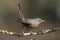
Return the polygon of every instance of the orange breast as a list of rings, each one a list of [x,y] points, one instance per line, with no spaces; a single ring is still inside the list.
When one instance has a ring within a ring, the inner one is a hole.
[[[32,27],[38,27],[38,24],[35,23],[30,26]]]

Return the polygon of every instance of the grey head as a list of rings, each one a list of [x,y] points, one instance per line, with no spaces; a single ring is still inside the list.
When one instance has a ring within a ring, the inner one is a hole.
[[[45,22],[46,21],[40,18],[36,18],[36,21],[39,23]]]

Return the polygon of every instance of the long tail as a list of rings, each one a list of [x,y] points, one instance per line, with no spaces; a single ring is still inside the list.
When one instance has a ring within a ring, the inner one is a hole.
[[[24,21],[25,19],[22,13],[21,9],[21,5],[19,3],[17,7],[20,17],[20,20]]]

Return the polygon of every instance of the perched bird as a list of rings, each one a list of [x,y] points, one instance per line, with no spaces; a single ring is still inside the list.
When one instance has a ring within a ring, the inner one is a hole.
[[[24,17],[21,10],[21,5],[19,4],[18,3],[17,8],[19,12],[20,18],[18,19],[18,23],[19,21],[22,25],[22,30],[25,28],[31,32],[33,32],[29,29],[33,28],[38,27],[39,24],[43,22],[45,22],[45,20],[40,19],[42,18],[37,18],[29,19]],[[24,31],[22,31],[23,33],[24,35]]]

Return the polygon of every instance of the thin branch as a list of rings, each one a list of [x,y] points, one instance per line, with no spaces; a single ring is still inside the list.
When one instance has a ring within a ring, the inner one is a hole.
[[[53,28],[45,30],[43,30],[39,32],[35,32],[29,33],[30,32],[22,34],[14,32],[9,32],[6,30],[0,30],[0,34],[1,33],[5,35],[11,35],[20,37],[23,36],[35,35],[40,35],[53,32],[60,31],[60,27],[56,28]]]

